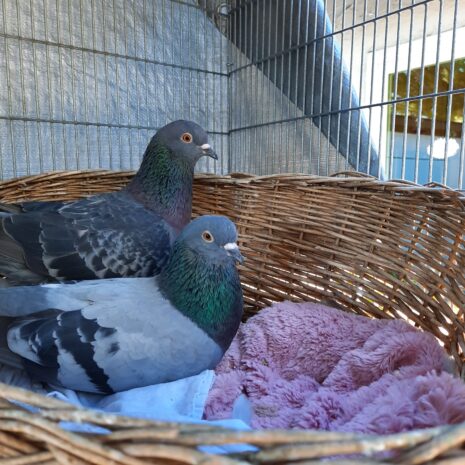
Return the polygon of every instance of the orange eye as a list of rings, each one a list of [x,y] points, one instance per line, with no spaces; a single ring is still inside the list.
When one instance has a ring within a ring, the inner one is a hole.
[[[214,241],[213,235],[208,231],[204,231],[202,234],[202,237],[205,242],[210,243]]]
[[[191,143],[193,139],[192,135],[189,133],[183,133],[181,137],[181,140],[186,143]]]

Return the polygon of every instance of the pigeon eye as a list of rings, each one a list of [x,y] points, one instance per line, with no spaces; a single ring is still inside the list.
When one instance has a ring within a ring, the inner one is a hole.
[[[202,237],[205,242],[210,243],[214,241],[213,235],[208,231],[204,231],[202,234]]]
[[[189,133],[183,133],[181,137],[181,140],[186,143],[191,143],[193,139],[192,135]]]

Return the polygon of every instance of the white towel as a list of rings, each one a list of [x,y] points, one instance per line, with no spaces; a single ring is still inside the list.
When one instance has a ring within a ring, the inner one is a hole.
[[[173,422],[213,424],[239,430],[250,430],[247,422],[250,417],[250,406],[246,398],[242,396],[238,398],[233,410],[233,418],[225,420],[211,421],[202,420],[203,413],[208,394],[214,380],[215,374],[213,370],[207,370],[197,375],[172,382],[133,389],[106,396],[76,392],[71,390],[56,388],[47,392],[41,384],[33,383],[23,371],[0,365],[0,381],[37,392],[83,407],[107,412],[148,419]],[[233,453],[254,450],[252,446],[242,445],[219,446],[201,446],[200,449],[209,453]],[[89,424],[80,424],[69,422],[61,422],[61,426],[65,429],[82,432],[102,434],[109,432],[104,428]]]

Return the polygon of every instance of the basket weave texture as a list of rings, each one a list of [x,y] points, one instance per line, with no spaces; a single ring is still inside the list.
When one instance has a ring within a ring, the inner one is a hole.
[[[378,318],[402,318],[435,335],[453,357],[463,379],[465,356],[465,200],[462,193],[440,186],[423,186],[397,181],[384,182],[351,173],[346,177],[322,177],[298,175],[280,175],[261,177],[235,175],[224,177],[197,174],[194,187],[194,215],[215,213],[228,215],[238,225],[240,246],[246,260],[240,271],[244,290],[246,317],[277,300],[318,301],[334,304],[349,311]],[[319,463],[326,457],[364,453],[365,459],[341,458],[330,462],[334,465],[399,463],[403,464],[465,465],[465,424],[437,428],[387,436],[307,431],[270,431],[236,432],[204,425],[170,424],[96,413],[9,386],[0,386],[0,464],[158,464]],[[17,202],[29,200],[67,200],[121,188],[133,177],[133,172],[73,171],[38,175],[0,183],[0,202]],[[244,443],[256,445],[258,451],[231,457],[209,455],[197,450],[198,445]],[[61,421],[88,422],[111,429],[111,434],[91,435],[66,432],[57,424]],[[13,401],[24,402],[41,408],[38,413],[30,413]],[[396,459],[382,459],[379,452],[397,450]]]

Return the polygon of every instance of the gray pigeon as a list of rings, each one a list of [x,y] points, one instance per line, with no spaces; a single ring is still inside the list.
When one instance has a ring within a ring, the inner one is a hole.
[[[31,202],[16,206],[0,204],[0,275],[4,275],[11,284],[32,284],[50,281],[83,280],[102,278],[151,276],[158,274],[166,261],[173,241],[180,231],[191,220],[193,175],[196,162],[205,155],[218,159],[207,141],[207,133],[196,123],[180,120],[169,124],[159,130],[148,145],[139,171],[127,187],[118,192],[99,195],[67,203],[61,202]]]
[[[237,233],[234,224],[224,216],[201,216],[186,226],[174,243],[167,264],[158,276],[147,278],[120,278],[86,281],[70,284],[61,283],[0,289],[0,315],[14,318],[6,334],[10,350],[21,357],[24,367],[31,377],[40,381],[79,391],[106,394],[142,386],[166,382],[194,375],[216,366],[231,343],[240,323],[243,307],[242,291],[235,262],[242,262],[242,257],[236,243]]]

